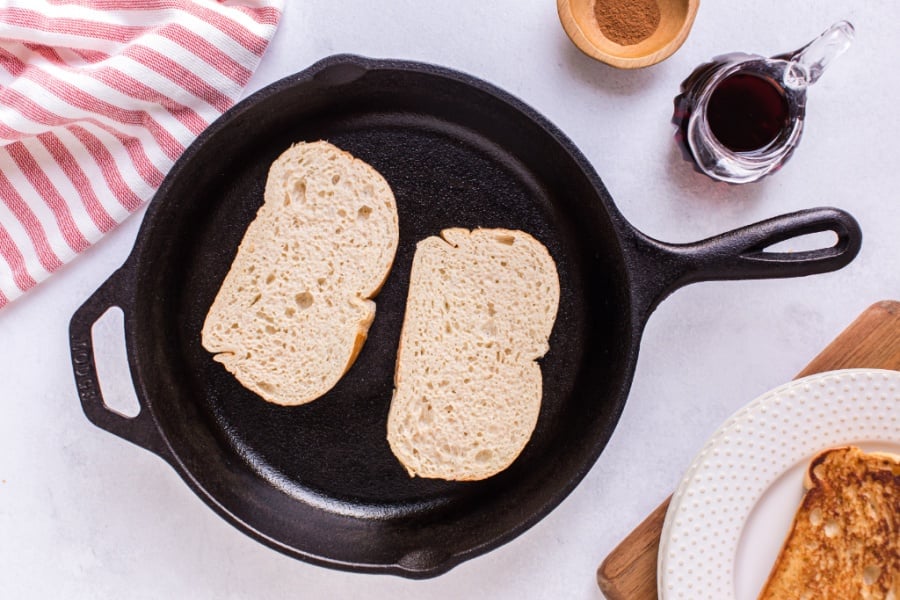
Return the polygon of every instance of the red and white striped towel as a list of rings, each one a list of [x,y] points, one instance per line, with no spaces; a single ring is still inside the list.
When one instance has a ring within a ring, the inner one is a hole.
[[[282,12],[282,0],[6,0],[0,3],[0,308],[30,289],[80,253],[149,200],[177,158],[195,137],[238,99],[273,36]]]

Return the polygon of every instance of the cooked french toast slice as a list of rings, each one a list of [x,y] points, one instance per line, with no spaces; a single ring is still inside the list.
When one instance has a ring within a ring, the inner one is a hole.
[[[866,453],[855,446],[828,449],[814,457],[807,470],[804,483],[807,490],[759,600],[900,600],[900,456],[884,453]]]

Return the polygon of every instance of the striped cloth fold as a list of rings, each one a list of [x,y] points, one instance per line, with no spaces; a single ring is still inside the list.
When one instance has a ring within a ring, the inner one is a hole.
[[[284,0],[5,0],[0,3],[0,309],[56,271],[149,200],[173,164],[195,137],[239,98],[277,28]]]

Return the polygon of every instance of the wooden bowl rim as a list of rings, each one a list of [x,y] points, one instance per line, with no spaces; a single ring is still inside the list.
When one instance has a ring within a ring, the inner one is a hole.
[[[572,3],[592,3],[597,0],[557,0],[557,7],[560,20],[567,35],[576,46],[585,54],[595,59],[615,67],[625,69],[637,69],[657,64],[670,56],[682,46],[692,28],[699,6],[699,0],[687,0],[687,8],[685,17],[676,35],[662,45],[657,47],[643,55],[635,56],[623,56],[611,53],[600,48],[591,41],[591,37],[585,32],[582,26],[575,18],[572,8]],[[594,34],[605,37],[598,26]]]

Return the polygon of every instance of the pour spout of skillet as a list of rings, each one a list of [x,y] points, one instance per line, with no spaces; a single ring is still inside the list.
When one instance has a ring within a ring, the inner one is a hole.
[[[319,64],[320,68],[312,77],[313,81],[325,87],[341,86],[350,84],[365,75],[368,71],[364,61],[358,57],[351,55],[340,55],[324,60]]]

